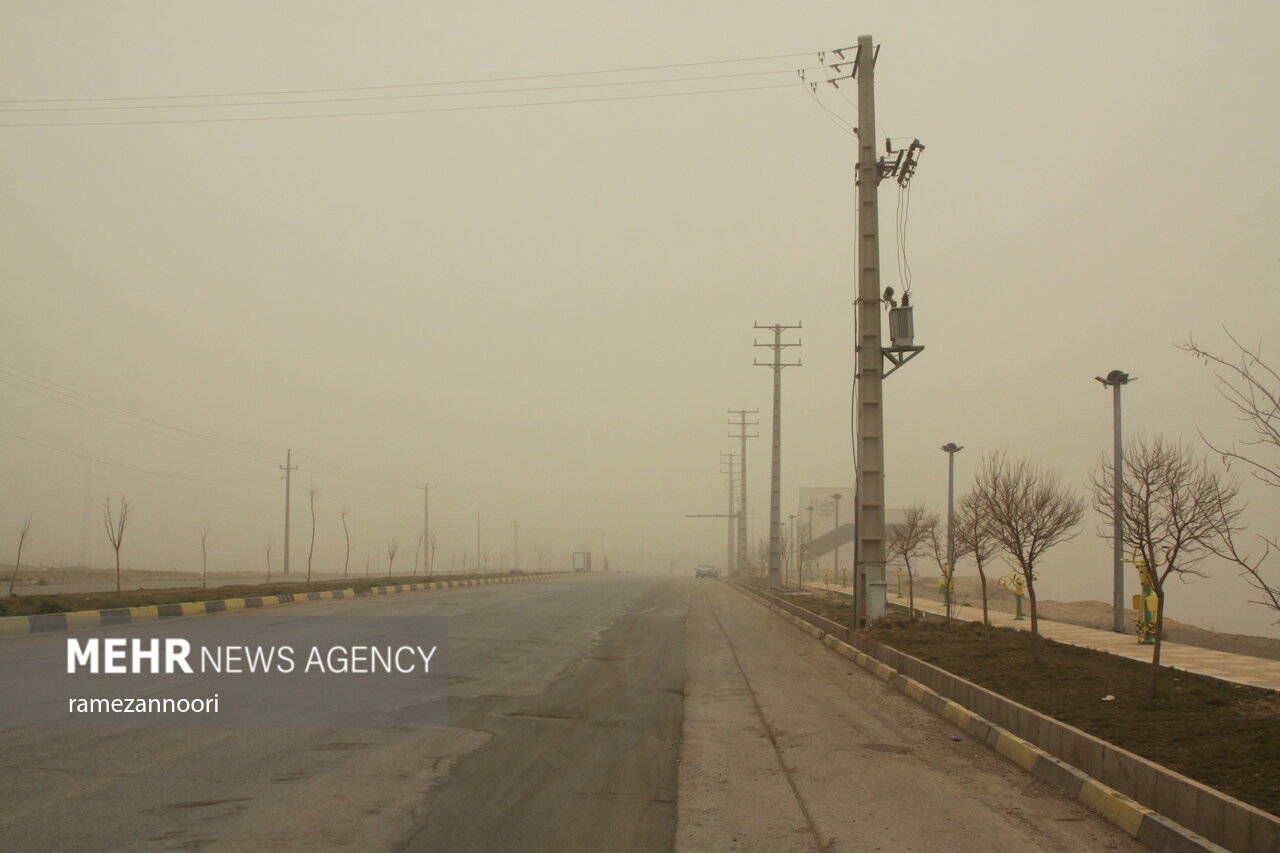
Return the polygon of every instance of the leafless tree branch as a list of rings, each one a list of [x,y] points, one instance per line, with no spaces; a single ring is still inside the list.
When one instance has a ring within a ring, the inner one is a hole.
[[[1235,349],[1235,357],[1231,359],[1209,352],[1190,338],[1178,347],[1203,362],[1213,370],[1219,393],[1235,411],[1239,420],[1246,424],[1253,437],[1225,446],[1215,445],[1201,433],[1201,438],[1229,469],[1233,463],[1242,464],[1259,482],[1280,489],[1280,374],[1263,360],[1261,343],[1251,348],[1243,344],[1224,327],[1225,332]],[[1233,520],[1224,507],[1220,514],[1221,536],[1216,553],[1240,566],[1244,579],[1263,596],[1250,602],[1267,607],[1280,615],[1280,583],[1266,571],[1267,559],[1278,550],[1276,535],[1258,534],[1261,550],[1252,554],[1244,553],[1237,542],[1244,529],[1238,524],[1238,513]]]
[[[939,515],[921,504],[914,504],[905,508],[902,522],[889,525],[886,534],[886,548],[888,555],[902,559],[908,574],[910,619],[915,619],[914,596],[914,573],[912,567],[912,560],[927,556],[929,540],[939,524]]]
[[[977,504],[986,520],[990,535],[1017,566],[1026,585],[1030,605],[1033,663],[1040,664],[1037,599],[1035,591],[1036,565],[1049,549],[1074,537],[1083,514],[1084,501],[1061,482],[1057,475],[1026,460],[1010,460],[1003,451],[985,456],[980,463],[974,486]]]
[[[1122,541],[1145,563],[1148,579],[1157,598],[1150,694],[1157,695],[1164,616],[1169,589],[1166,580],[1173,575],[1182,580],[1206,575],[1197,566],[1215,551],[1226,528],[1238,523],[1241,511],[1236,505],[1240,484],[1211,467],[1187,446],[1157,436],[1150,438],[1139,435],[1124,446],[1124,474],[1121,492]],[[1114,460],[1100,459],[1089,480],[1094,506],[1108,528],[1114,528],[1116,517],[1114,498]]]
[[[28,514],[20,531],[17,546],[17,554],[13,573],[10,580],[8,595],[13,596],[17,577],[25,544],[29,539],[31,535],[31,525],[32,515]]]
[[[120,551],[131,508],[126,496],[122,495],[119,502],[118,509],[114,512],[109,494],[104,502],[104,523],[110,543],[115,553],[116,569],[116,590],[118,594],[121,589]]]
[[[985,567],[999,552],[999,545],[990,531],[988,519],[981,510],[980,496],[972,489],[959,500],[955,535],[957,560],[972,555],[978,572],[982,595],[984,631],[989,642],[990,636],[990,622],[987,583]]]

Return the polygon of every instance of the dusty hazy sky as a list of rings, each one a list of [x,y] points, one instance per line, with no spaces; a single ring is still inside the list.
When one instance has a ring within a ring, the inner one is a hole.
[[[0,548],[32,511],[34,562],[110,562],[97,509],[106,493],[127,493],[137,508],[124,559],[136,568],[198,568],[200,529],[209,524],[212,567],[258,569],[269,535],[279,549],[284,448],[321,489],[320,566],[342,561],[338,507],[348,504],[358,564],[392,535],[411,554],[421,523],[419,483],[430,480],[438,566],[474,547],[477,510],[495,559],[519,519],[522,554],[590,548],[631,569],[723,561],[723,526],[682,516],[724,507],[718,454],[731,451],[726,409],[770,407],[770,371],[752,367],[753,322],[803,322],[803,367],[784,373],[784,516],[801,486],[852,481],[848,415],[852,357],[854,147],[852,89],[807,92],[794,73],[868,32],[879,42],[878,132],[927,144],[913,190],[906,239],[922,356],[886,383],[889,504],[945,503],[945,442],[965,445],[956,463],[962,487],[981,453],[998,447],[1045,461],[1078,486],[1110,441],[1110,399],[1091,377],[1119,367],[1141,378],[1126,391],[1126,427],[1196,440],[1198,428],[1221,440],[1244,435],[1214,394],[1210,374],[1173,346],[1190,335],[1222,348],[1223,328],[1274,350],[1280,268],[1280,60],[1274,45],[1280,7],[1264,3],[594,3],[550,1],[536,4],[378,3],[0,2],[0,267],[5,285],[0,361],[153,420],[239,443],[245,456],[200,448],[35,396],[2,375],[3,431],[118,465],[226,483],[171,479],[95,464],[0,434]],[[1046,595],[1109,599],[1110,550],[1091,519],[1077,541],[1055,553],[1043,574]],[[1228,573],[1171,597],[1171,614],[1227,630],[1277,633]],[[759,535],[767,534],[768,433],[751,443],[750,479]],[[884,283],[899,286],[894,233],[897,192],[882,189]],[[771,85],[757,91],[504,108],[495,105]],[[167,109],[14,111],[87,104],[52,99],[172,96],[176,101],[97,101],[91,107],[183,104]],[[1251,487],[1251,519],[1274,530],[1280,499]],[[479,85],[357,89],[535,75],[572,75]],[[305,553],[304,489],[296,488],[294,554]],[[256,121],[261,116],[387,111],[405,114]],[[198,103],[332,99],[323,103],[197,108]],[[772,73],[609,88],[594,83]],[[256,97],[193,97],[322,89],[353,91]],[[577,73],[678,64],[682,67],[604,75]],[[105,125],[208,118],[236,121]],[[539,89],[484,96],[479,88]]]

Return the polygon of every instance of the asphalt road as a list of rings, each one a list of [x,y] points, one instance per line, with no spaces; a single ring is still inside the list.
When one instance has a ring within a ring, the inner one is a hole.
[[[368,723],[334,729],[288,726],[300,706],[351,700],[351,680],[335,695],[331,678],[302,679],[261,708],[262,726],[85,728],[24,726],[0,730],[0,851],[549,851],[1138,850],[1137,844],[978,744],[951,740],[957,731],[720,582],[635,576],[593,576],[217,614],[167,623],[76,632],[78,636],[181,636],[203,644],[274,643],[333,633],[373,643],[428,635],[441,615],[448,618],[448,726],[419,725],[424,681],[409,679],[368,691]],[[33,676],[65,653],[66,634],[0,639],[0,671]]]

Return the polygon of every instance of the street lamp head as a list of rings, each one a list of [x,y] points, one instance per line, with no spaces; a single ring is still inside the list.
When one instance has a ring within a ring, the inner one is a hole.
[[[958,446],[952,442],[941,447],[940,449],[948,453],[953,454],[964,449],[962,446]]]
[[[1110,386],[1124,385],[1131,381],[1136,381],[1137,377],[1132,377],[1128,374],[1119,370],[1113,370],[1108,373],[1106,377],[1095,377],[1095,379],[1105,386],[1112,387]]]
[[[838,502],[843,496],[842,494],[838,493],[834,493],[831,497]]]

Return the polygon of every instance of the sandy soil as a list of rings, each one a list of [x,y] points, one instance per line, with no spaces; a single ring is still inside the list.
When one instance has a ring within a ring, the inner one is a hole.
[[[1280,661],[1280,640],[1255,636],[1215,632],[1167,618],[1164,637],[1167,641],[1227,652]],[[1061,602],[1050,600],[1040,600],[1038,609],[1041,616],[1046,619],[1110,631],[1113,621],[1113,610],[1111,604],[1098,601]],[[981,588],[977,576],[957,576],[957,601],[963,604],[981,607]],[[1013,612],[1015,608],[1014,596],[993,581],[988,580],[988,607],[1006,612]],[[937,578],[917,579],[916,595],[938,600]],[[1126,613],[1126,625],[1132,627],[1136,620],[1136,612],[1129,608]]]

